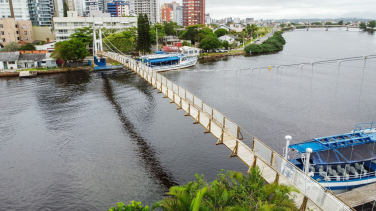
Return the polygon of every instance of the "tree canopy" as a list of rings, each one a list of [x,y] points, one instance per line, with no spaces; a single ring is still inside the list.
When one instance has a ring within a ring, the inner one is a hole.
[[[8,51],[8,52],[12,51],[16,51],[20,49],[20,47],[18,43],[16,42],[12,42],[7,44],[0,50],[4,51]]]
[[[36,50],[36,48],[33,44],[29,43],[25,45],[21,47],[20,46],[20,50]]]
[[[175,22],[169,21],[171,22],[165,22],[163,23],[164,33],[167,35],[176,35],[176,33],[175,28],[177,27],[177,23]]]
[[[369,27],[373,29],[376,27],[376,21],[374,20],[373,20],[368,23],[368,27]]]
[[[90,45],[90,47],[93,43],[93,28],[91,27],[84,27],[82,28],[77,28],[74,33],[70,35],[70,38],[74,38],[82,42],[86,45]]]
[[[343,25],[343,20],[340,20],[338,23],[338,25]]]
[[[158,41],[161,46],[162,42],[162,41],[166,34],[165,33],[165,29],[163,25],[158,23],[157,23],[153,25],[150,30],[150,34],[151,44],[155,45],[156,43],[156,37],[157,39],[156,32],[157,30],[155,29],[158,29]]]
[[[360,28],[361,29],[366,30],[367,28],[367,26],[365,22],[361,22],[359,26]]]
[[[260,45],[256,44],[251,44],[246,46],[244,50],[246,53],[250,53],[251,52],[256,54],[259,53],[264,53],[278,51],[283,50],[283,46],[286,42],[282,35],[282,32],[278,31],[279,32],[275,32],[273,36],[269,38]]]
[[[224,36],[224,35],[228,34],[228,31],[225,29],[222,28],[218,29],[214,32],[217,36],[218,37]]]
[[[109,47],[115,51],[114,46],[120,51],[124,53],[128,53],[136,50],[137,46],[137,35],[136,37],[137,29],[134,27],[118,33],[114,33],[107,36],[107,38],[102,41],[107,44]]]
[[[199,47],[205,50],[210,50],[218,48],[222,46],[222,44],[221,42],[217,37],[208,35],[209,36],[207,36],[202,40],[201,41]]]
[[[149,20],[147,14],[144,14],[140,13],[138,17],[138,25],[137,32],[138,36],[137,43],[137,49],[143,53],[144,54],[151,52],[151,42],[150,29],[150,25]]]
[[[55,50],[52,52],[51,57],[57,59],[62,59],[65,61],[69,61],[79,59],[84,59],[88,54],[88,52],[84,43],[79,40],[79,39],[74,38],[69,40],[56,43],[55,46]]]

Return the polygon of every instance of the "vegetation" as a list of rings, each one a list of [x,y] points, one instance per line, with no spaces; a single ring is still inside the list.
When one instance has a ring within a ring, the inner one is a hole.
[[[338,23],[338,25],[343,25],[344,21],[342,20],[341,19]]]
[[[19,44],[16,42],[12,42],[7,44],[0,50],[8,52],[15,51],[19,50],[20,48]]]
[[[374,20],[373,20],[369,22],[367,26],[371,28],[373,30],[376,26],[376,21]]]
[[[66,2],[65,1],[63,5],[64,17],[67,17],[68,7],[68,6]]]
[[[261,176],[261,171],[257,167],[251,169],[250,175],[244,175],[243,173],[230,171],[226,172],[222,171],[214,181],[209,183],[205,181],[204,176],[196,176],[197,181],[191,182],[185,185],[179,187],[177,186],[171,187],[166,197],[162,200],[153,204],[150,208],[147,206],[143,207],[140,202],[136,202],[132,201],[130,205],[126,205],[119,203],[116,208],[112,207],[109,211],[127,210],[142,211],[160,209],[164,211],[223,211],[227,210],[240,211],[256,210],[263,211],[275,210],[278,211],[297,211],[298,209],[295,205],[293,198],[291,194],[298,191],[294,188],[283,185],[277,183],[267,184]]]
[[[140,13],[138,17],[138,25],[137,32],[138,36],[137,43],[137,49],[143,53],[144,54],[151,52],[151,42],[150,29],[150,25],[149,20],[147,14],[144,14]]]
[[[79,28],[75,30],[75,33],[71,34],[70,37],[72,39],[74,38],[80,41],[86,45],[87,45],[91,46],[93,43],[93,31],[92,27],[82,27],[84,28]]]
[[[222,44],[220,40],[216,37],[212,35],[209,35],[205,37],[200,43],[199,47],[205,50],[211,50],[222,47]]]
[[[177,35],[176,34],[175,28],[179,27],[178,26],[176,22],[169,21],[171,22],[165,22],[163,23],[164,33],[169,36]]]
[[[52,52],[51,57],[55,59],[61,59],[65,61],[66,62],[68,61],[80,59],[81,60],[85,58],[88,54],[88,52],[86,48],[86,45],[78,39],[74,38],[69,40],[56,43],[55,46],[55,50]]]
[[[256,53],[254,54],[262,53],[266,53],[278,51],[283,50],[283,45],[286,43],[285,40],[282,35],[283,32],[275,32],[273,36],[269,38],[260,45],[256,44],[251,44],[246,46],[244,50],[247,53]]]
[[[20,50],[36,50],[36,48],[33,44],[29,43],[25,45],[21,47],[20,46]]]
[[[221,28],[219,29],[214,32],[217,36],[218,37],[224,36],[224,35],[228,34],[228,31],[225,29]]]
[[[367,24],[365,22],[361,22],[359,26],[360,28],[361,29],[366,30],[367,28]]]
[[[137,29],[134,27],[121,32],[108,35],[103,41],[105,44],[115,51],[116,51],[115,48],[124,53],[128,53],[136,50],[137,46]]]

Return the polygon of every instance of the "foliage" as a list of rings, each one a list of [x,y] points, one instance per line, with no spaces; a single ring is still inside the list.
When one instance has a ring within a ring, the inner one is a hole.
[[[201,40],[199,47],[205,50],[210,50],[215,49],[221,47],[222,43],[221,42],[217,37],[210,35],[206,36],[203,40]]]
[[[282,28],[286,27],[286,25],[287,24],[283,23],[281,24],[280,25],[281,29]]]
[[[79,39],[74,38],[69,40],[56,43],[55,46],[55,50],[52,52],[51,57],[57,59],[62,59],[66,62],[67,61],[78,59],[84,59],[88,54],[88,52],[84,43],[79,40]]]
[[[255,44],[251,44],[246,46],[244,50],[246,53],[250,53],[251,52],[256,54],[259,53],[264,53],[278,51],[283,50],[283,46],[286,42],[282,35],[283,32],[277,31],[279,32],[275,32],[273,36],[264,41],[261,45]]]
[[[169,21],[171,22],[165,22],[163,23],[164,33],[167,35],[176,35],[176,33],[175,28],[177,27],[177,23],[175,22]]]
[[[246,29],[247,34],[250,35],[252,34],[253,37],[259,29],[260,28],[255,25],[256,24],[249,25],[251,24],[247,24]]]
[[[12,51],[16,51],[20,49],[20,47],[18,43],[16,42],[12,42],[7,44],[3,47],[3,49],[1,50],[6,51],[10,51],[8,52]]]
[[[228,34],[228,31],[225,29],[222,28],[218,29],[214,32],[217,36],[218,37],[224,36],[224,35]]]
[[[121,202],[119,203],[118,203],[116,207],[112,207],[107,211],[148,211],[149,209],[149,207],[147,206],[143,207],[141,202],[138,202],[132,201],[131,204],[127,205],[123,205],[125,204]]]
[[[191,25],[193,26],[188,26],[186,27],[186,31],[184,32],[183,33],[180,37],[180,39],[191,40],[191,42],[194,46],[196,40],[198,40],[199,28],[201,27],[198,25]]]
[[[144,14],[140,13],[138,17],[138,25],[137,32],[138,36],[137,43],[137,49],[143,53],[144,54],[151,52],[151,44],[150,25],[149,20],[147,14]]]
[[[165,33],[164,26],[158,23],[156,23],[155,25],[154,23],[154,27],[153,25],[150,30],[150,34],[151,44],[155,45],[157,43],[156,40],[157,38],[156,33],[158,30],[158,40],[159,44],[161,44],[163,39],[164,38],[166,34]]]
[[[121,32],[108,35],[107,37],[108,38],[103,40],[103,42],[116,52],[114,46],[120,51],[124,53],[135,51],[137,46],[136,43],[137,38],[136,34],[137,32],[135,27],[134,27]]]
[[[340,20],[338,23],[338,25],[343,25],[343,20]]]
[[[326,22],[325,25],[333,25],[333,23],[331,22]]]
[[[21,47],[20,46],[20,50],[36,50],[36,48],[33,44],[29,43],[27,43],[27,44]]]
[[[367,26],[365,22],[361,22],[359,26],[360,28],[361,29],[366,30],[367,28]]]
[[[182,46],[191,46],[190,42],[189,44],[185,39],[182,43]]]
[[[229,42],[226,40],[222,42],[222,45],[227,51],[230,46]]]
[[[77,28],[74,33],[70,35],[70,38],[74,38],[80,41],[86,45],[92,45],[93,41],[93,31],[92,27],[85,27],[81,28]]]
[[[64,13],[64,17],[67,17],[68,7],[67,3],[65,2],[64,1],[63,7]]]
[[[311,25],[322,25],[322,23],[320,22],[312,22]]]
[[[368,23],[368,27],[369,27],[373,29],[376,27],[376,21],[374,20],[373,20]]]

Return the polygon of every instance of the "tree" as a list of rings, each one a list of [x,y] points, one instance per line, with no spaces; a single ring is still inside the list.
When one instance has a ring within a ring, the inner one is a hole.
[[[215,49],[221,47],[221,42],[217,37],[208,35],[209,36],[207,36],[202,40],[201,40],[200,44],[200,48],[207,50],[210,50]]]
[[[36,50],[36,48],[33,44],[29,43],[25,45],[20,48],[20,50]]]
[[[359,26],[360,29],[366,30],[367,28],[367,26],[365,22],[361,22]]]
[[[84,43],[79,40],[75,38],[69,40],[56,43],[55,46],[55,50],[52,52],[51,57],[57,59],[62,59],[66,62],[72,60],[80,59],[84,59],[88,54],[88,52]]]
[[[171,21],[169,22],[164,22],[163,25],[164,29],[164,33],[167,35],[176,35],[175,27],[177,26],[177,23]]]
[[[109,47],[115,51],[116,51],[114,47],[114,46],[120,51],[124,53],[132,52],[132,51],[136,50],[137,46],[136,42],[137,38],[136,34],[137,32],[135,27],[134,27],[121,32],[108,35],[107,38],[102,41],[109,46]]]
[[[218,37],[224,36],[224,35],[228,34],[228,31],[225,29],[222,28],[218,29],[214,32],[217,36]]]
[[[64,17],[68,17],[67,16],[68,7],[66,2],[65,1],[63,7],[64,13]]]
[[[340,20],[338,23],[338,25],[343,25],[343,20]]]
[[[5,45],[3,49],[3,51],[10,51],[8,52],[12,51],[16,51],[20,49],[20,47],[18,43],[16,42],[12,42],[10,43]]]
[[[374,20],[373,20],[368,23],[368,27],[369,27],[373,29],[376,27],[376,21]]]
[[[194,46],[196,40],[198,40],[199,27],[201,26],[198,25],[191,25],[193,26],[188,26],[187,25],[186,30],[180,37],[180,39],[191,40],[191,42]]]
[[[279,25],[281,26],[279,27],[283,28],[287,25],[284,23],[283,23]]]
[[[161,45],[161,42],[166,35],[165,33],[164,26],[158,23],[156,23],[155,25],[154,23],[154,27],[153,25],[150,30],[150,34],[151,44],[155,45],[156,43],[156,38],[157,38],[156,34],[157,28],[158,30],[158,40]]]
[[[331,22],[326,22],[325,25],[333,25],[333,23]]]
[[[141,12],[138,17],[138,25],[137,32],[138,36],[137,43],[137,49],[143,53],[144,54],[151,51],[151,41],[150,30],[150,26],[147,14],[144,14],[144,16]]]
[[[81,28],[78,28],[74,31],[76,32],[70,35],[71,40],[73,38],[78,40],[82,42],[86,45],[87,45],[91,46],[93,43],[93,28],[91,27],[85,27]]]
[[[225,41],[223,41],[222,45],[227,51],[230,45],[228,41],[226,39]]]

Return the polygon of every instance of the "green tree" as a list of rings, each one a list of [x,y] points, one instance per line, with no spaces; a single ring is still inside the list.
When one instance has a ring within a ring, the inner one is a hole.
[[[366,30],[367,28],[367,24],[365,22],[361,22],[359,26],[360,29]]]
[[[325,25],[333,25],[333,23],[331,22],[326,22]]]
[[[68,17],[67,16],[68,7],[66,2],[64,2],[63,7],[64,13],[64,17]]]
[[[20,47],[18,43],[16,42],[12,42],[7,44],[3,47],[3,51],[8,51],[8,52],[12,51],[16,51],[20,49]]]
[[[93,43],[93,31],[92,27],[85,27],[81,28],[78,28],[74,30],[76,31],[72,34],[70,36],[71,40],[73,38],[78,40],[87,45],[91,46]]]
[[[210,50],[215,49],[221,47],[221,42],[217,37],[208,35],[209,36],[207,36],[202,40],[201,41],[199,47],[206,50]]]
[[[227,51],[230,45],[228,41],[226,39],[225,41],[223,41],[222,45]]]
[[[136,30],[138,30],[134,27],[135,28],[130,28],[125,31],[108,35],[107,38],[102,41],[109,46],[109,47],[115,51],[114,46],[120,51],[124,53],[128,53],[136,50],[137,46],[136,39],[137,41]]]
[[[281,29],[282,28],[286,27],[286,25],[287,24],[283,23],[281,24],[280,25]]]
[[[373,29],[376,27],[376,21],[374,20],[373,20],[368,23],[368,27],[369,27]]]
[[[228,34],[228,31],[225,29],[222,28],[218,29],[214,32],[217,36],[218,37],[224,36],[224,35]]]
[[[191,44],[193,44],[194,46],[196,39],[198,42],[198,37],[200,25],[193,25],[191,26],[187,26],[186,29],[180,37],[180,39],[189,40],[191,40]]]
[[[147,14],[144,14],[140,13],[138,17],[138,28],[137,32],[138,36],[137,43],[137,49],[143,53],[144,54],[145,54],[151,51],[151,41],[152,43],[150,32],[150,26]]]
[[[167,35],[176,35],[176,33],[175,28],[177,27],[177,23],[171,21],[169,22],[165,22],[163,23],[164,33]]]
[[[153,25],[150,30],[150,34],[151,44],[155,45],[156,43],[156,37],[157,39],[156,32],[157,30],[155,29],[158,29],[158,40],[159,44],[162,44],[162,41],[165,36],[166,36],[164,28],[164,26],[158,23],[157,23]]]
[[[247,24],[246,29],[247,34],[250,35],[252,34],[253,38],[254,37],[256,33],[259,29],[260,28],[255,25],[256,24],[249,25],[251,24]]]
[[[338,25],[343,25],[343,20],[340,20],[338,23]]]
[[[83,59],[88,55],[88,52],[84,43],[79,40],[75,38],[69,40],[56,43],[55,46],[55,50],[52,52],[51,57],[57,59],[63,59],[65,62],[78,59],[82,60]]]
[[[36,48],[33,44],[29,43],[25,45],[21,47],[20,46],[20,50],[36,50]]]

